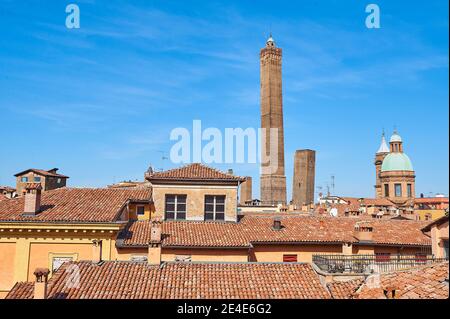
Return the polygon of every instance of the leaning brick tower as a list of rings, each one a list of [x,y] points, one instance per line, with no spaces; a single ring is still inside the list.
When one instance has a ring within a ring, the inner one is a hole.
[[[281,70],[282,54],[282,49],[276,47],[271,35],[266,43],[266,45],[260,52],[260,75],[261,89],[260,93],[261,105],[261,127],[265,133],[262,137],[261,143],[262,147],[260,184],[261,188],[261,200],[263,205],[269,205],[286,204],[286,179],[285,174],[284,151],[283,109],[282,102],[282,74]]]

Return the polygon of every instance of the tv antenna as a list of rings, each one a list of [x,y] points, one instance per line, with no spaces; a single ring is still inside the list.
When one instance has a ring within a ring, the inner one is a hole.
[[[335,176],[333,175],[331,175],[331,189],[333,194],[335,194]]]
[[[164,161],[170,159],[166,156],[166,152],[164,151],[158,151],[158,153],[161,153],[162,167],[160,169],[162,172],[164,169]]]

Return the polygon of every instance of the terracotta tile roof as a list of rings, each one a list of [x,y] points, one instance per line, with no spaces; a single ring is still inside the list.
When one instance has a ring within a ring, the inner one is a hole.
[[[348,211],[350,213],[355,212],[359,212],[360,206],[359,202],[352,202],[349,204],[335,204],[330,207],[332,207],[336,208],[338,212],[338,216],[342,217],[345,216],[346,211]],[[330,214],[328,213],[327,213],[325,214]]]
[[[167,221],[162,223],[163,246],[180,247],[241,247],[250,248],[250,243],[241,231],[240,225],[233,223],[201,222],[187,222]],[[143,246],[147,247],[149,242],[150,221],[133,221],[119,234],[117,246]]]
[[[252,243],[300,242],[354,242],[353,231],[353,220],[342,218],[337,219],[303,216],[297,216],[293,217],[285,216],[281,216],[282,230],[276,230],[272,229],[274,217],[250,217],[244,217],[240,222],[243,230]]]
[[[423,232],[427,232],[431,230],[431,228],[435,225],[439,226],[449,221],[449,216],[443,216],[431,222],[423,228],[422,229]]]
[[[147,173],[146,175],[146,179],[151,181],[154,180],[177,180],[202,181],[207,180],[235,182],[242,181],[245,179],[239,176],[232,175],[204,165],[199,163],[194,163],[182,167],[169,170],[161,172]]]
[[[449,203],[449,198],[447,197],[427,197],[429,198],[423,197],[425,198],[415,198],[414,201],[415,204],[423,203],[426,204],[430,204]]]
[[[150,200],[151,196],[151,189],[100,189],[78,188],[61,188],[48,191],[42,193],[41,202],[41,210],[35,217],[23,216],[24,202],[24,197],[0,201],[0,221],[21,221],[44,222],[112,222],[116,220],[121,209],[128,200]]]
[[[65,178],[69,178],[69,177],[55,172],[51,172],[51,170],[48,171],[40,169],[31,168],[24,171],[18,173],[13,176],[17,176],[15,177],[22,175],[31,171],[37,174],[44,176],[56,177]]]
[[[345,197],[340,197],[349,204],[359,205],[359,203],[363,204],[366,206],[395,206],[395,204],[388,199],[386,198],[365,198]]]
[[[32,282],[19,282],[15,284],[11,290],[8,295],[12,295],[10,296],[13,297],[8,299],[29,299],[33,298],[34,283]],[[9,296],[5,297],[8,298],[8,297]]]
[[[388,199],[386,198],[364,198],[362,201],[365,206],[395,206],[395,204]]]
[[[13,187],[0,185],[0,191],[2,191],[13,192],[17,190],[14,188]]]
[[[373,241],[379,244],[392,244],[415,245],[431,245],[431,240],[429,236],[425,235],[422,231],[422,229],[426,223],[422,221],[406,220],[391,220],[378,220],[372,221],[373,225]]]
[[[333,299],[351,299],[354,295],[357,289],[364,283],[364,279],[354,279],[356,280],[342,281],[334,281],[330,283],[327,284],[327,288],[328,288],[331,294]]]
[[[329,291],[321,284],[317,275],[310,264],[290,263],[164,263],[160,266],[150,266],[145,262],[108,261],[97,264],[83,261],[63,264],[49,282],[49,299],[237,299],[286,299],[321,299],[330,298]],[[11,299],[21,298],[26,300],[33,297],[33,284],[20,284],[15,285],[6,298]],[[72,288],[67,287],[66,283],[72,272],[66,270],[75,266],[79,269],[80,278],[79,286]]]
[[[287,216],[278,214],[271,217],[256,215],[246,215],[237,223],[200,222],[180,221],[166,221],[162,223],[163,245],[168,246],[213,247],[248,247],[260,243],[302,243],[311,242],[330,243],[357,242],[354,233],[355,224],[360,219],[340,218],[327,218],[304,216]],[[431,245],[430,238],[421,231],[427,222],[387,220],[370,220],[373,227],[373,234],[374,244],[408,245],[427,246]],[[119,235],[124,241],[118,242],[118,246],[147,246],[149,239],[149,221],[135,221]],[[272,229],[274,216],[280,216],[283,227],[280,231]]]
[[[448,282],[449,270],[449,265],[447,261],[442,263],[436,264],[411,269],[403,271],[398,271],[380,276],[380,283],[379,287],[372,287],[364,283],[359,290],[355,293],[354,297],[360,299],[386,299],[385,290],[395,289],[395,298],[404,299],[445,299],[449,298],[449,286]]]

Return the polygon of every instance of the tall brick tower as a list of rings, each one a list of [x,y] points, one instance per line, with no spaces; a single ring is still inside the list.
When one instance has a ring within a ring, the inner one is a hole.
[[[283,119],[282,94],[282,74],[281,69],[282,49],[276,47],[271,35],[266,43],[266,45],[260,52],[260,75],[261,89],[260,93],[261,105],[261,127],[265,133],[262,137],[261,173],[260,185],[261,189],[261,201],[263,205],[274,205],[286,203],[286,183],[284,157],[284,142]]]
[[[292,199],[293,203],[298,209],[302,207],[302,205],[308,205],[314,203],[314,192],[315,170],[315,150],[296,150],[294,158],[294,174],[293,178]]]

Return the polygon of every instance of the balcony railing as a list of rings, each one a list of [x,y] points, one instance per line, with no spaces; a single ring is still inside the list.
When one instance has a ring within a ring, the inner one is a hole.
[[[318,268],[324,272],[332,274],[358,274],[383,273],[431,264],[439,262],[448,261],[448,259],[442,258],[435,258],[430,255],[423,255],[421,254],[413,255],[375,254],[377,255],[313,255],[313,262]]]

